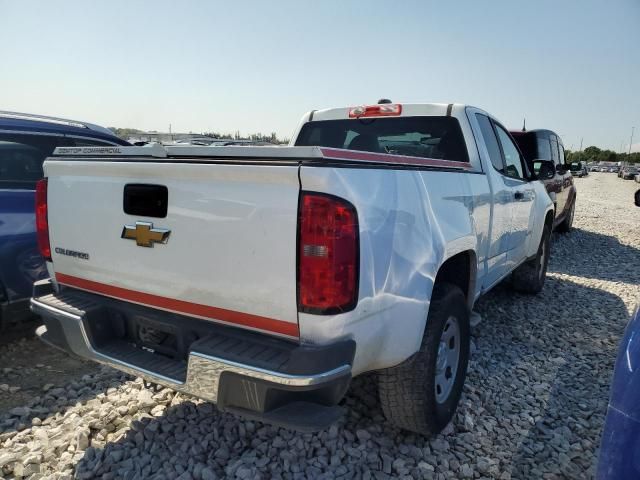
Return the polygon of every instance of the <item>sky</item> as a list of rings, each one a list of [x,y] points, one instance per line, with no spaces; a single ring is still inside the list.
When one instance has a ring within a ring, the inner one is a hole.
[[[632,150],[640,152],[640,0],[432,1],[426,0],[220,1],[64,1],[0,0],[0,109],[57,116],[91,122],[106,126],[168,131],[170,123],[174,132],[202,131],[275,133],[288,138],[304,113],[308,110],[375,103],[382,97],[401,103],[420,102],[467,103],[487,110],[510,128],[521,128],[524,117],[528,128],[550,128],[562,136],[566,149],[595,145],[617,151],[628,149],[632,126],[636,128]]]

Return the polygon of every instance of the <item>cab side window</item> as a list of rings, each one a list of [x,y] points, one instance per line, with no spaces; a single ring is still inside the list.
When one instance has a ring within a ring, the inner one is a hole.
[[[505,168],[505,175],[513,178],[524,179],[524,173],[522,159],[519,150],[507,132],[501,126],[496,124],[495,126],[502,148],[504,156]]]
[[[537,146],[538,152],[534,159],[547,160],[552,160],[551,152],[550,143],[548,139],[543,137],[537,137]]]
[[[565,169],[569,167],[566,164],[565,156],[565,152],[563,147],[558,141],[559,160],[559,164],[565,168]]]
[[[483,139],[488,151],[489,156],[494,168],[502,174],[506,174],[501,152],[500,147],[490,120],[487,116],[480,114],[476,114],[476,118],[480,127]]]

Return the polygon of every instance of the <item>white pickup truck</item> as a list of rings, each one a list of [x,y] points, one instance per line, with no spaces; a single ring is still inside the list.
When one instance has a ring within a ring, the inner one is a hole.
[[[45,319],[37,334],[45,341],[64,350],[215,403],[222,410],[301,430],[323,429],[342,414],[339,404],[353,376],[372,371],[378,372],[381,405],[390,423],[426,435],[438,433],[451,419],[461,395],[469,353],[471,309],[478,297],[509,276],[515,290],[534,293],[541,290],[545,278],[554,205],[505,128],[484,110],[457,104],[381,104],[313,111],[303,117],[290,147],[121,147],[59,148],[44,164],[45,176],[37,188],[37,222],[39,243],[52,279],[35,284],[31,307]],[[553,163],[541,161],[538,177],[553,174]]]

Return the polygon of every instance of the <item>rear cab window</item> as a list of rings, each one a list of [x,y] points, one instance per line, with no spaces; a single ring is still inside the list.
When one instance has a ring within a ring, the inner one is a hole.
[[[417,116],[413,117],[375,118],[312,121],[305,124],[302,128],[294,145],[299,146],[319,146],[397,155],[449,160],[469,163],[469,158],[465,141],[458,121],[455,117],[437,116]]]

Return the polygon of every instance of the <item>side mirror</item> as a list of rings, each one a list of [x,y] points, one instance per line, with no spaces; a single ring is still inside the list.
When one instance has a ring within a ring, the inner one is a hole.
[[[635,205],[639,207],[640,207],[640,189],[635,192]]]
[[[537,177],[537,179],[544,180],[552,179],[556,175],[556,170],[554,162],[549,160],[534,160],[533,163],[534,171]]]

